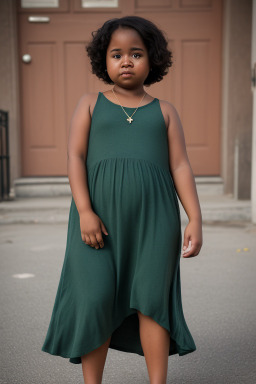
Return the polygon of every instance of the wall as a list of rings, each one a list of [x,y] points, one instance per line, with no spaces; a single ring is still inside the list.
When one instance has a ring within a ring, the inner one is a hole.
[[[18,60],[17,35],[16,0],[1,0],[0,3],[0,109],[4,110],[9,112],[9,139],[10,165],[11,193],[13,193],[13,180],[20,176],[20,166],[21,162],[20,155],[20,133],[19,118],[20,114],[19,107],[19,94],[18,71]]]
[[[222,176],[224,180],[224,193],[230,193],[240,199],[250,199],[251,177],[251,153],[252,131],[252,103],[251,80],[251,41],[252,19],[252,0],[226,0],[224,3],[224,17],[223,24],[224,28],[223,45],[223,78],[222,82],[223,90],[222,125]]]
[[[252,222],[256,225],[256,193],[255,195],[256,187],[256,83],[254,83],[253,92],[253,121],[252,128],[253,132],[252,143],[252,171],[251,194],[252,214]],[[252,50],[251,59],[252,59],[251,64],[252,68],[255,68],[254,76],[256,77],[256,1],[254,0],[253,3],[253,15],[252,20],[253,18],[252,33],[252,41],[251,52]]]

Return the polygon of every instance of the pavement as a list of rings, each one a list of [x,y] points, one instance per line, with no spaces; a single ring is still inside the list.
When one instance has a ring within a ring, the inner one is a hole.
[[[256,316],[255,294],[256,290],[256,226],[240,222],[240,224],[223,224],[205,225],[203,229],[204,244],[198,257],[180,259],[182,300],[184,315],[188,326],[197,346],[197,350],[185,356],[174,355],[169,357],[167,384],[256,384],[256,334],[255,330]],[[0,226],[0,296],[1,316],[0,333],[1,341],[0,364],[0,384],[83,384],[82,365],[73,365],[67,359],[42,352],[41,349],[48,327],[63,263],[66,243],[67,223],[47,223],[8,224]],[[146,364],[143,356],[109,349],[103,376],[103,384],[149,384]]]
[[[182,303],[186,321],[197,346],[197,351],[184,356],[174,355],[169,357],[167,384],[256,384],[256,334],[255,330],[256,316],[255,294],[256,290],[256,226],[250,222],[250,201],[236,201],[228,196],[199,196],[203,217],[203,246],[199,256],[180,260],[181,274]],[[0,364],[0,384],[83,384],[82,365],[73,365],[66,359],[45,353],[41,349],[49,323],[64,259],[66,243],[68,217],[71,196],[60,196],[48,198],[21,198],[0,203],[0,305],[1,309],[0,332],[1,341]],[[138,355],[109,349],[103,376],[103,384],[145,384],[149,382],[145,358]],[[187,219],[185,213],[181,207],[182,227],[183,232]]]

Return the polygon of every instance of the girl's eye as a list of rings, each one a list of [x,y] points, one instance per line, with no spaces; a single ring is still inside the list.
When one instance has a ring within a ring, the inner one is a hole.
[[[137,53],[135,53],[132,55],[136,57],[134,58],[138,58],[141,57],[141,54]],[[119,58],[122,56],[120,54],[117,54],[113,55],[113,58]]]

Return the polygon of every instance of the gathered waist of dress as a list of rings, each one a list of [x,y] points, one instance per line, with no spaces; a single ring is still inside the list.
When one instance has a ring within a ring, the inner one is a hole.
[[[162,165],[148,159],[138,157],[124,156],[118,156],[120,157],[114,156],[116,157],[105,157],[99,160],[92,163],[87,161],[86,164],[88,174],[97,166],[101,165],[106,165],[107,162],[111,162],[116,166],[117,166],[119,162],[121,166],[125,163],[134,163],[138,162],[156,168],[170,176],[171,175],[169,166],[162,166]]]

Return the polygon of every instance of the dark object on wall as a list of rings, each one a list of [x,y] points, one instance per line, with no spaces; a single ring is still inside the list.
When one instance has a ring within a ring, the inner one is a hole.
[[[8,112],[0,110],[0,201],[9,199],[10,187],[10,168],[9,147],[9,142],[8,119]]]

